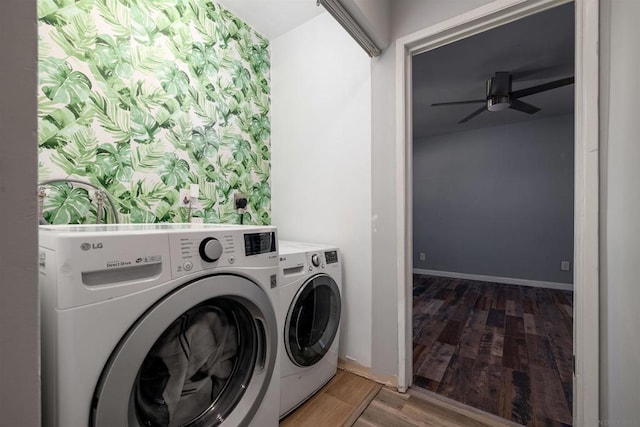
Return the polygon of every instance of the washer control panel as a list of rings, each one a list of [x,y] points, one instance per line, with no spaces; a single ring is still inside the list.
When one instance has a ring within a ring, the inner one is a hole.
[[[207,262],[215,262],[222,256],[223,250],[222,244],[214,237],[207,237],[200,242],[199,249],[199,253],[202,259]]]
[[[271,233],[240,232],[236,230],[222,231],[208,232],[176,233],[169,235],[172,277],[175,278],[214,268],[224,268],[249,266],[256,267],[263,267],[277,265],[278,261],[277,252],[264,236]],[[249,255],[245,253],[247,242],[250,242],[251,250]]]
[[[189,233],[191,234],[174,235],[170,236],[170,241],[172,260],[172,272],[174,277],[178,277],[208,268],[229,265],[235,262],[237,244],[236,237],[233,233],[226,234],[220,233],[213,235],[198,233]],[[230,263],[230,258],[233,259]]]

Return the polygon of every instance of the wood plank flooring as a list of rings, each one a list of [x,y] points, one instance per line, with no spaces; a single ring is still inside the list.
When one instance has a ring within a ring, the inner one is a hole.
[[[366,378],[339,369],[336,375],[317,393],[310,399],[280,422],[280,427],[334,427],[346,425],[351,426],[379,391],[382,386]]]
[[[556,426],[571,425],[572,421],[572,292],[466,280],[414,275],[413,337],[414,345],[414,385],[517,423],[530,426]]]
[[[435,426],[446,427],[461,426],[484,427],[512,427],[516,424],[425,390],[413,389],[406,393],[402,394],[389,387],[382,387],[372,381],[352,373],[339,369],[337,375],[314,396],[295,411],[280,422],[281,427],[303,426],[324,427],[356,426],[361,427],[400,427]]]
[[[431,392],[417,389],[412,389],[407,393],[402,394],[384,386],[353,425],[355,427],[406,427],[427,426],[450,427],[458,426],[471,427],[504,427],[517,426],[517,424],[478,410],[443,397]]]

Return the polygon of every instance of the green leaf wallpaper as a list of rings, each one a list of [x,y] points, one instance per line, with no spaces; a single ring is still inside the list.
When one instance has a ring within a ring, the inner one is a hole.
[[[39,180],[70,178],[84,181],[106,190],[116,203],[121,222],[185,222],[188,214],[179,199],[179,190],[199,183],[198,203],[192,214],[209,222],[237,223],[240,217],[233,208],[233,192],[239,191],[247,195],[249,201],[244,223],[270,224],[270,159],[269,80],[270,64],[268,41],[218,4],[203,0],[38,0],[39,33]],[[90,191],[63,183],[54,185],[44,204],[44,218],[53,223],[92,223],[97,219]]]

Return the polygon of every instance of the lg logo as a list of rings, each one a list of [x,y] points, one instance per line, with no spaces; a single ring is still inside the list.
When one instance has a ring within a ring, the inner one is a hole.
[[[81,246],[80,246],[83,251],[87,251],[91,249],[101,249],[103,248],[103,244],[101,243],[93,243],[95,244],[87,243],[82,243]]]

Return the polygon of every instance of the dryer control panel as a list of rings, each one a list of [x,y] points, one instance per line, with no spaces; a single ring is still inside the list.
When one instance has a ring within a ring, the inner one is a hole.
[[[333,264],[338,263],[338,250],[330,250],[328,251],[309,252],[306,254],[309,264],[308,271],[312,271],[315,269],[324,269],[329,267]]]
[[[333,274],[341,272],[341,262],[339,249],[333,246],[296,242],[282,240],[279,242],[280,258],[280,270],[284,277],[292,277],[302,273],[309,274],[315,272],[329,271]]]
[[[333,250],[331,251],[325,251],[324,253],[327,265],[328,264],[337,263],[338,261],[338,254],[337,250]]]

